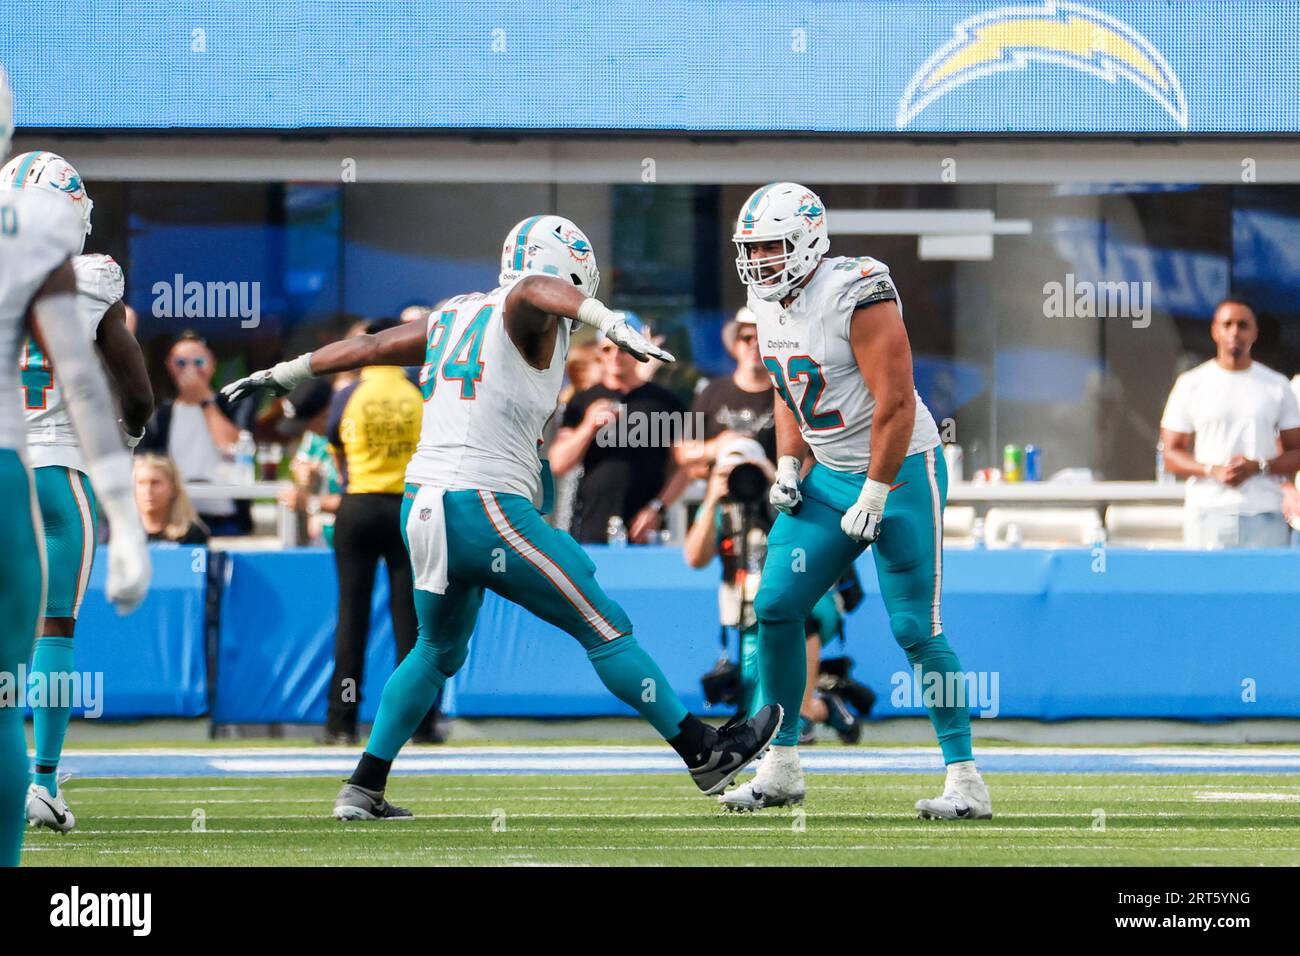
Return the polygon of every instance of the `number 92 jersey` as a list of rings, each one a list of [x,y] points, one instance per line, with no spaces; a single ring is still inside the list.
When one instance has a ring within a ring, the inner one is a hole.
[[[0,449],[22,449],[25,444],[25,426],[20,412],[22,397],[19,375],[20,351],[27,336],[26,316],[32,300],[51,273],[78,251],[84,239],[84,223],[74,207],[64,196],[49,190],[26,189],[0,191],[0,395],[10,396],[0,402]]]
[[[58,374],[33,337],[29,336],[21,354],[21,383],[26,418],[29,461],[33,468],[55,465],[86,471],[75,432],[60,385]],[[100,323],[110,306],[121,300],[124,294],[124,277],[121,267],[108,255],[78,255],[72,261],[77,283],[77,320],[87,340],[94,344]]]
[[[886,266],[873,258],[828,257],[822,260],[814,274],[786,309],[779,301],[767,302],[750,292],[748,306],[756,314],[761,354],[778,393],[792,411],[817,462],[843,473],[866,473],[870,463],[871,429],[876,402],[860,372],[848,336],[853,310],[883,301],[901,301]],[[908,455],[923,452],[940,444],[934,419],[918,394]]]

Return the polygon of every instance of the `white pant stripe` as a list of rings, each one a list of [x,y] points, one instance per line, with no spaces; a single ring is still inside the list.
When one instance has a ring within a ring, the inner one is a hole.
[[[509,523],[494,493],[480,491],[479,495],[496,532],[522,556],[551,582],[579,612],[591,627],[606,640],[612,640],[622,636],[618,629],[605,619],[563,570],[547,555],[533,545]]]
[[[942,523],[943,519],[943,503],[940,499],[940,494],[937,479],[935,461],[935,449],[925,452],[925,461],[932,502],[932,518],[934,541],[934,579],[932,603],[932,636],[937,636],[943,632],[940,609],[942,583],[943,537]]]
[[[67,474],[74,498],[76,502],[82,525],[82,556],[74,602],[73,617],[77,616],[87,589],[96,545],[91,507],[80,480],[80,473],[68,468]]]

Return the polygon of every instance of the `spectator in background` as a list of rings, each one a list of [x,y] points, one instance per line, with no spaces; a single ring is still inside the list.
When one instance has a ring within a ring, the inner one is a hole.
[[[1290,538],[1283,514],[1283,480],[1300,469],[1300,406],[1285,377],[1251,359],[1251,349],[1259,335],[1257,317],[1248,303],[1229,297],[1216,306],[1210,332],[1216,347],[1215,358],[1177,376],[1160,423],[1165,469],[1187,479],[1184,542],[1194,548],[1284,547]]]
[[[183,486],[175,462],[164,456],[152,454],[136,455],[134,462],[134,497],[145,532],[150,541],[192,545],[206,544],[209,538],[208,530],[197,514]]]
[[[630,541],[644,544],[662,524],[663,501],[661,496],[676,469],[670,444],[662,440],[663,422],[676,420],[679,434],[685,411],[683,404],[667,389],[639,378],[637,360],[600,335],[597,342],[602,365],[600,382],[574,395],[562,414],[561,426],[548,452],[551,470],[558,477],[581,465],[584,470],[577,489],[573,534],[582,543],[606,543],[611,518],[621,517]],[[626,426],[627,441],[620,434],[619,417]],[[611,430],[598,440],[598,433],[608,424]]]
[[[139,451],[168,456],[174,461],[184,482],[222,482],[225,462],[231,458],[242,428],[248,427],[228,401],[211,387],[216,365],[214,355],[204,339],[192,330],[181,334],[168,353],[166,366],[176,390],[176,398],[160,403],[147,427]],[[252,525],[248,502],[237,503],[231,499],[207,499],[200,516],[214,536],[248,534]]]
[[[339,589],[334,671],[329,693],[325,742],[352,744],[358,740],[357,716],[371,613],[373,587],[379,561],[383,559],[389,579],[391,616],[399,662],[414,647],[418,633],[413,600],[413,575],[400,521],[406,467],[418,443],[423,409],[422,392],[408,381],[402,368],[394,366],[373,366],[362,369],[357,380],[332,395],[325,432],[339,463],[342,492],[335,523],[334,546]],[[413,739],[434,740],[436,706],[422,723]],[[366,334],[375,334],[398,325],[395,319],[379,319],[368,324]]]
[[[333,548],[334,534],[333,518],[341,502],[342,485],[333,451],[325,436],[333,391],[331,384],[325,379],[313,379],[299,386],[282,400],[285,420],[302,429],[297,451],[291,462],[290,469],[294,484],[281,493],[279,502],[305,516],[309,540],[323,542]]]
[[[776,459],[776,446],[773,402],[774,394],[771,377],[763,361],[758,342],[756,318],[749,308],[741,308],[733,319],[723,325],[722,336],[724,346],[736,363],[732,375],[713,379],[696,395],[691,411],[703,425],[703,434],[680,444],[676,451],[679,468],[678,475],[663,497],[667,504],[672,505],[685,489],[689,481],[706,477],[715,460],[718,447],[737,437],[747,437],[757,441],[774,466]]]
[[[593,341],[571,346],[565,367],[565,384],[560,392],[556,412],[548,421],[543,435],[544,445],[542,454],[549,460],[550,449],[568,405],[577,394],[598,383],[602,375],[602,363],[597,345]],[[554,487],[554,507],[547,520],[557,529],[571,531],[577,490],[583,469],[579,467],[571,469],[562,475],[553,475]]]

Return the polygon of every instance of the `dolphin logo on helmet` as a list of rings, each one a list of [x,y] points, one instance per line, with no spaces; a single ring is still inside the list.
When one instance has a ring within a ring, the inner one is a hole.
[[[546,274],[569,280],[588,297],[595,296],[600,277],[591,243],[582,231],[568,219],[554,215],[536,215],[523,220],[510,230],[503,245],[499,282],[504,285],[526,274]]]
[[[829,236],[825,206],[813,191],[796,183],[784,182],[761,187],[747,199],[738,216],[733,239],[737,249],[736,267],[742,283],[751,289],[761,300],[772,301],[781,299],[809,275],[829,249]],[[761,257],[752,256],[752,243],[783,242],[783,253]]]
[[[93,203],[85,189],[83,180],[74,167],[59,155],[46,151],[33,151],[16,156],[0,170],[0,188],[24,189],[43,188],[53,190],[65,196],[78,208],[84,225],[83,248],[85,235],[90,235],[92,226],[91,221]]]

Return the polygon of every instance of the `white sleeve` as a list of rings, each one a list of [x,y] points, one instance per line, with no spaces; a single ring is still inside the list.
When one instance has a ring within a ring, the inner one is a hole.
[[[1161,428],[1176,432],[1189,434],[1195,431],[1191,406],[1191,399],[1185,373],[1178,376],[1170,393],[1160,424]]]
[[[896,301],[901,305],[897,289],[885,264],[867,257],[856,260],[848,260],[838,265],[837,269],[847,267],[842,290],[838,291],[834,305],[842,316],[843,336],[849,337],[852,317],[855,310],[883,301]]]
[[[106,308],[121,300],[124,294],[124,274],[119,264],[111,257],[106,255],[92,254],[73,257],[72,264],[76,275],[79,294],[89,296]]]

